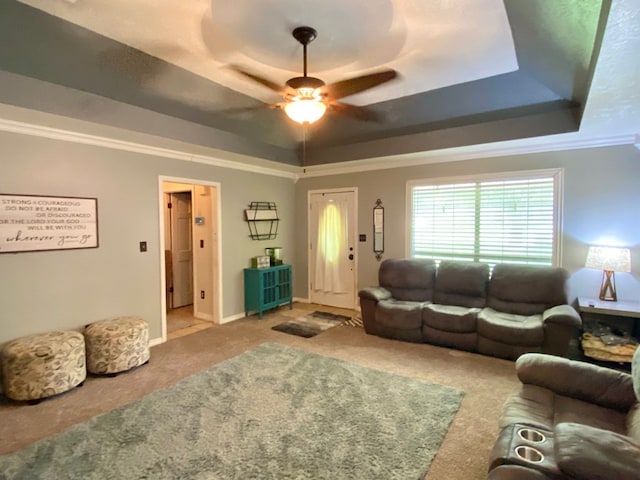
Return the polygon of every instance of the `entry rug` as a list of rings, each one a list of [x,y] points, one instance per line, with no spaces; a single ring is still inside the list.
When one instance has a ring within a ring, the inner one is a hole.
[[[272,327],[273,330],[279,331],[290,334],[307,338],[310,338],[331,328],[342,324],[350,319],[349,317],[321,311],[315,311],[308,315],[300,316]]]
[[[453,389],[383,372],[273,343],[266,343],[131,404],[94,418],[15,453],[0,457],[0,478],[9,480],[24,479],[106,480],[179,479],[222,480],[239,479],[266,480],[339,479],[362,480],[415,480],[425,475],[459,407],[463,394]]]

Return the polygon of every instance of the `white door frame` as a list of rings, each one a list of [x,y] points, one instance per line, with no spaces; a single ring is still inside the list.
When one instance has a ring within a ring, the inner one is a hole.
[[[309,213],[312,195],[318,194],[345,193],[354,193],[354,218],[355,220],[353,228],[355,261],[354,262],[354,278],[352,308],[356,310],[357,304],[358,266],[359,256],[358,227],[358,187],[344,187],[342,188],[312,190],[308,190],[307,195],[307,271],[308,275],[307,284],[307,297],[311,302],[311,285],[312,281],[311,276],[311,263],[316,260],[311,258],[311,250],[310,246],[311,240],[311,217]]]
[[[158,180],[159,234],[159,247],[161,302],[162,334],[162,342],[166,342],[167,338],[166,295],[165,248],[165,240],[164,195],[163,182],[171,182],[214,187],[215,195],[212,196],[212,200],[215,204],[217,223],[216,227],[217,241],[217,247],[213,254],[214,261],[213,270],[214,279],[213,284],[214,314],[213,322],[220,323],[221,317],[223,296],[222,275],[222,256],[221,247],[222,243],[221,220],[221,184],[218,182],[214,182],[197,179],[159,175]],[[196,266],[194,263],[194,279],[196,272]],[[194,296],[197,290],[194,287]],[[194,299],[194,305],[196,305],[195,297]]]

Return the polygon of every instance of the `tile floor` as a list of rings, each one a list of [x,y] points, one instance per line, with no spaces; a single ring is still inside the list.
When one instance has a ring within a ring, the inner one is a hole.
[[[186,306],[170,310],[167,314],[167,339],[170,340],[194,333],[213,327],[215,324],[209,321],[198,319],[193,316],[193,306],[191,305]]]

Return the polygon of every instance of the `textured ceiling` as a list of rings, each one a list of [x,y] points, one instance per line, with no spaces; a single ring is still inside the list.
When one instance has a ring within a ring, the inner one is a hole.
[[[160,58],[227,87],[266,102],[279,101],[273,92],[247,81],[223,68],[230,64],[239,64],[280,84],[302,72],[302,48],[290,34],[293,27],[309,24],[320,33],[309,47],[310,73],[330,83],[383,66],[402,71],[403,80],[374,89],[349,100],[356,104],[370,104],[513,71],[518,69],[509,23],[502,0],[471,0],[418,2],[406,0],[325,0],[321,1],[287,0],[192,0],[185,2],[170,0],[80,0],[76,2],[41,0],[19,0],[24,3]]]
[[[639,110],[638,91],[620,85],[614,96],[629,98],[626,115],[606,111],[603,98],[609,96],[612,79],[599,74],[597,66],[603,62],[612,74],[638,84],[638,59],[625,58],[638,42],[638,4],[636,0],[481,0],[416,2],[408,0],[322,0],[207,1],[129,0],[6,0],[0,3],[0,103],[42,111],[268,160],[307,165],[408,154],[439,149],[576,132],[584,122],[596,135],[601,119],[611,128]],[[382,123],[356,121],[331,113],[305,131],[268,104],[279,100],[274,93],[232,73],[224,66],[236,63],[279,84],[301,73],[301,49],[289,33],[300,24],[314,25],[320,35],[310,46],[310,73],[332,83],[383,67],[395,68],[401,78],[346,100],[355,104],[365,104],[385,117]],[[304,157],[300,154],[302,134],[307,142]]]

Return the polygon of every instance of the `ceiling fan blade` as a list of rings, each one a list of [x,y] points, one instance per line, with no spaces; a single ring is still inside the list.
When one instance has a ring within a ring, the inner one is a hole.
[[[332,99],[338,99],[358,93],[394,79],[399,75],[394,69],[385,70],[353,78],[341,81],[325,86],[322,90]]]
[[[268,88],[278,93],[282,92],[283,88],[282,86],[262,77],[249,72],[238,66],[234,65],[229,65],[228,68]]]
[[[381,122],[385,120],[384,116],[380,113],[368,107],[357,106],[342,102],[331,102],[330,107],[332,112],[341,115],[352,118],[357,120],[373,122]]]

